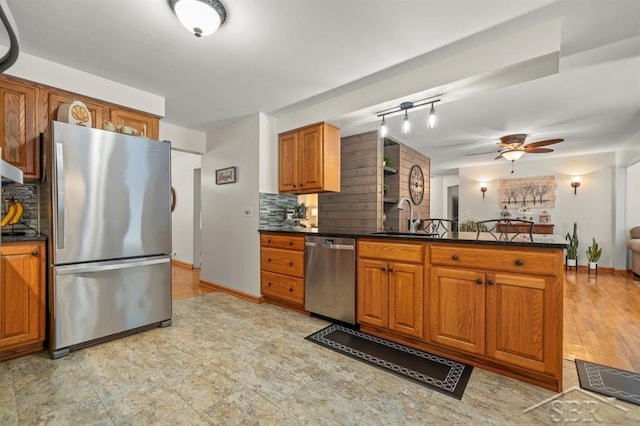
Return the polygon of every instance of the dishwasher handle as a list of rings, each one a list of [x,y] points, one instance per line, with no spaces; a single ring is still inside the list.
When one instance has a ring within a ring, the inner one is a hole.
[[[304,243],[306,247],[313,247],[329,249],[338,250],[354,250],[355,246],[353,245],[339,244],[322,244],[308,241]]]

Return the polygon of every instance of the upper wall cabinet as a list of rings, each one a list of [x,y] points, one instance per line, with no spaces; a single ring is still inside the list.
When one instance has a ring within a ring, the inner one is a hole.
[[[340,192],[340,129],[324,122],[312,125],[290,131],[279,135],[279,192],[297,194],[328,192]]]
[[[58,109],[62,104],[76,101],[80,101],[84,103],[91,114],[92,122],[92,127],[94,128],[103,129],[104,121],[108,118],[104,111],[109,111],[105,106],[94,101],[64,92],[52,91],[48,91],[48,121],[53,120],[57,120]]]
[[[159,120],[155,117],[135,111],[115,108],[112,108],[110,112],[111,121],[116,127],[125,126],[131,127],[135,129],[138,136],[146,136],[147,138],[157,140],[159,137]]]
[[[23,171],[25,179],[35,179],[39,177],[39,146],[36,128],[35,103],[37,88],[5,79],[0,79],[0,145],[3,159],[19,168]]]

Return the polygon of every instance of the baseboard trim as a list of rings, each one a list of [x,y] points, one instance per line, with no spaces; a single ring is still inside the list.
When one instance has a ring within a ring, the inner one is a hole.
[[[193,269],[193,264],[175,259],[173,259],[172,258],[171,263],[176,265],[178,266],[185,267],[191,269]]]
[[[200,285],[211,288],[216,290],[248,301],[258,304],[265,302],[262,296],[258,297],[233,289],[217,284],[205,281],[200,278],[199,283]]]

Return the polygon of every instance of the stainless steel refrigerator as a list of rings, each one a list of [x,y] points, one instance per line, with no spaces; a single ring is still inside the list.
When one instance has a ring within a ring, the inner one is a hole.
[[[46,183],[41,189],[41,205],[51,207],[47,219],[49,242],[49,348],[52,359],[69,354],[70,350],[158,325],[170,325],[172,313],[171,288],[170,143],[52,121],[48,138]]]

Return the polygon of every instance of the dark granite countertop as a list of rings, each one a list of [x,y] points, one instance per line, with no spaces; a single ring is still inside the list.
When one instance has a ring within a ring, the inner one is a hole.
[[[496,240],[501,236],[498,234],[493,235],[482,231],[479,235],[475,232],[450,232],[439,235],[427,234],[423,232],[419,232],[414,234],[406,233],[395,233],[392,231],[382,233],[362,231],[336,231],[325,229],[317,229],[313,228],[309,229],[277,229],[261,228],[258,232],[270,232],[288,234],[310,235],[353,238],[366,238],[389,239],[420,241],[427,241],[437,243],[458,243],[486,245],[532,247],[547,248],[565,248],[567,243],[563,236],[552,234],[533,234],[533,241],[530,241],[528,234],[517,235],[512,241]]]
[[[28,232],[24,235],[1,235],[0,239],[2,243],[21,242],[44,241],[48,240],[45,235],[33,232]]]

